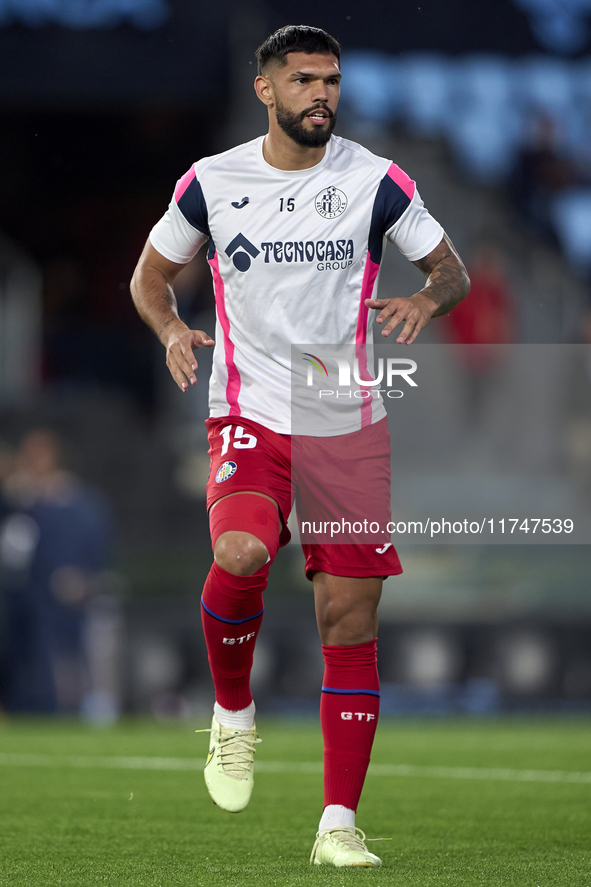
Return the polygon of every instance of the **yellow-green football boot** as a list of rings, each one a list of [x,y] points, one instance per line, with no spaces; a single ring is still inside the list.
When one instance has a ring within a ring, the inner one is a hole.
[[[318,865],[326,864],[341,867],[379,867],[383,864],[378,857],[368,851],[365,845],[366,836],[362,830],[354,827],[340,827],[318,833],[309,862]]]
[[[249,802],[254,783],[253,772],[255,745],[261,741],[257,736],[255,726],[249,729],[229,728],[219,724],[214,714],[212,721],[210,746],[204,770],[205,782],[210,795],[216,805],[229,812],[237,813],[243,810]]]

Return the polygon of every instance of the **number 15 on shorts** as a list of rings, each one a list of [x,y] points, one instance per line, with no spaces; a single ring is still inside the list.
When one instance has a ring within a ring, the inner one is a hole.
[[[251,449],[257,446],[257,436],[246,432],[242,426],[236,426],[226,425],[220,433],[223,441],[223,445],[220,456],[224,456],[228,451],[231,445],[237,449]]]

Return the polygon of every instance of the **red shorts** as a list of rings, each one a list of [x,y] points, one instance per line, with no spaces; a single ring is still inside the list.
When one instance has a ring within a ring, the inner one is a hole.
[[[283,523],[279,545],[286,545],[291,539],[287,521],[295,499],[302,546],[306,559],[306,576],[310,579],[318,570],[336,576],[361,577],[398,575],[403,570],[387,529],[390,518],[390,441],[386,419],[353,433],[328,438],[294,437],[276,433],[253,421],[241,418],[220,417],[206,420],[211,468],[207,486],[207,507],[231,493],[252,491],[266,494],[278,504]]]

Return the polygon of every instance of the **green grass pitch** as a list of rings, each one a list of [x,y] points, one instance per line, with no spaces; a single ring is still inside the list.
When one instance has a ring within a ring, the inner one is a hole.
[[[28,885],[149,885],[153,887],[241,887],[245,885],[346,885],[363,882],[374,887],[445,887],[451,885],[514,887],[591,887],[591,720],[382,720],[379,725],[373,757],[375,771],[367,780],[356,822],[372,837],[389,837],[393,840],[369,845],[383,860],[383,868],[343,870],[308,865],[322,802],[320,729],[316,722],[260,719],[258,726],[263,739],[256,756],[261,765],[250,806],[240,815],[225,814],[211,803],[198,768],[207,751],[207,736],[192,731],[203,724],[169,726],[129,721],[108,730],[93,730],[68,721],[0,721],[0,886]]]

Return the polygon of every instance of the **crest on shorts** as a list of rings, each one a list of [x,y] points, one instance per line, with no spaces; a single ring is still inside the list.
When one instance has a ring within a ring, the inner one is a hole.
[[[330,186],[318,194],[315,199],[315,207],[317,211],[323,218],[332,219],[339,217],[346,210],[348,203],[348,199],[345,193],[334,186]]]
[[[219,468],[216,474],[215,480],[218,484],[228,479],[236,472],[237,468],[237,464],[232,461],[225,461]]]

